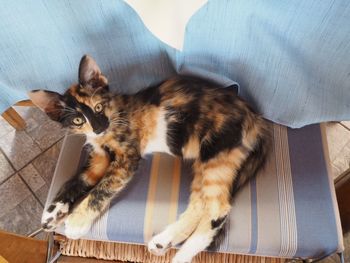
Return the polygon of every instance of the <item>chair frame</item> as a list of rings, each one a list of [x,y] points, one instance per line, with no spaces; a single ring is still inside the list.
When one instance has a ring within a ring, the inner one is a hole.
[[[13,127],[18,131],[24,130],[26,127],[26,123],[23,119],[12,106],[5,111],[5,112],[1,114],[4,119]],[[29,100],[24,100],[26,101],[21,101],[15,104],[17,106],[36,106]]]

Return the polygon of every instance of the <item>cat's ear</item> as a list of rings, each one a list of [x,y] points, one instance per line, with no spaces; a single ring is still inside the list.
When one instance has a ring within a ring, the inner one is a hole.
[[[102,74],[100,69],[96,62],[95,62],[93,58],[88,55],[84,55],[81,60],[80,62],[79,69],[79,84],[83,85],[84,86],[89,86],[93,88],[103,87],[107,86],[108,82],[107,78]]]
[[[48,115],[51,119],[55,121],[59,121],[61,119],[65,105],[66,104],[62,101],[62,97],[63,96],[58,93],[50,91],[44,90],[34,90],[28,93],[28,94],[32,102]]]

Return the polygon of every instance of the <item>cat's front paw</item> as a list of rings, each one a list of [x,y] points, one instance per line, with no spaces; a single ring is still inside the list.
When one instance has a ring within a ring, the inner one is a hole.
[[[65,221],[65,236],[71,239],[78,239],[86,235],[89,231],[93,223],[93,219],[87,215],[77,212],[73,212],[73,213],[69,215]]]
[[[63,223],[64,220],[67,216],[69,211],[69,205],[68,203],[58,202],[53,202],[44,212],[41,220],[42,228],[46,231],[54,231],[59,225]]]
[[[150,240],[148,244],[148,248],[149,252],[155,255],[160,256],[164,255],[171,246],[171,242],[172,238],[170,234],[166,231],[164,231],[159,234],[155,236]]]

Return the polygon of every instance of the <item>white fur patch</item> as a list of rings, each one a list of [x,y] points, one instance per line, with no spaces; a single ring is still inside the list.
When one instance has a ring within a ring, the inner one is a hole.
[[[165,230],[159,234],[155,236],[151,239],[148,244],[148,248],[149,252],[155,255],[160,256],[164,255],[169,248],[171,244],[173,237],[168,230]]]
[[[58,202],[51,204],[55,206],[55,207],[51,212],[47,211],[47,209],[43,212],[41,220],[42,225],[46,224],[45,230],[48,231],[52,231],[61,224],[64,219],[64,216],[62,217],[57,216],[60,214],[67,214],[69,209],[69,205],[66,203],[61,202]]]
[[[89,231],[92,225],[92,222],[88,220],[81,218],[80,222],[79,223],[81,224],[72,223],[70,218],[69,215],[65,222],[65,236],[70,239],[78,239],[86,235]]]
[[[152,137],[148,142],[143,152],[143,155],[149,154],[155,152],[162,152],[167,153],[172,155],[172,154],[167,144],[167,123],[165,119],[165,115],[164,111],[160,110],[158,114],[155,132]]]
[[[101,148],[99,143],[97,143],[95,139],[100,135],[96,135],[95,133],[91,132],[92,133],[87,133],[86,136],[86,143],[84,144],[89,144],[93,147],[95,152],[98,154],[102,155],[104,154],[104,150]]]
[[[65,213],[67,213],[69,208],[68,204],[64,204],[63,202],[56,202],[58,203],[54,203],[55,207],[53,211],[49,212],[46,209],[43,213],[41,221],[42,223],[46,223],[47,219],[52,217],[55,218],[58,212]]]
[[[73,213],[69,215],[65,221],[65,236],[71,239],[78,239],[86,235],[89,231],[92,225],[94,220],[94,216],[93,214],[85,213],[81,213],[79,210],[79,205],[78,207]]]
[[[209,236],[210,235],[201,234],[203,235],[196,235],[192,236],[187,240],[176,254],[172,261],[172,263],[188,263],[192,261],[193,257],[197,255],[198,253],[202,251],[210,244],[212,240]]]

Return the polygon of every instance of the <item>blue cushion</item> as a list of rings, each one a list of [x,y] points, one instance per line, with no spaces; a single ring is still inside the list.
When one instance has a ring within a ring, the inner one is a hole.
[[[323,127],[319,125],[313,125],[293,130],[276,124],[270,127],[273,131],[273,149],[265,169],[252,181],[241,190],[234,201],[232,210],[226,228],[224,237],[218,250],[223,252],[292,258],[292,257],[315,258],[343,250],[342,236],[332,176],[328,167],[328,156]],[[142,244],[147,242],[153,234],[158,233],[184,211],[188,202],[191,173],[190,165],[168,155],[156,154],[143,160],[134,179],[126,190],[113,201],[109,209],[95,224],[85,239],[92,239]],[[48,202],[50,201],[64,180],[73,174],[78,166],[81,147],[85,140],[80,137],[68,136],[65,140],[49,195]],[[70,161],[70,167],[67,171],[67,165]],[[59,233],[64,233],[60,228]]]

